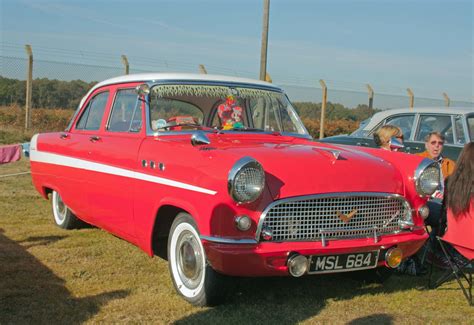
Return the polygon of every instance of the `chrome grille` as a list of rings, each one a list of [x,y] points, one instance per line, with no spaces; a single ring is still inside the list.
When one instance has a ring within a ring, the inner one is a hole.
[[[258,237],[262,229],[270,229],[273,235],[271,241],[315,241],[331,239],[377,237],[379,235],[396,233],[401,230],[399,221],[404,220],[406,216],[411,216],[411,207],[403,197],[396,195],[372,193],[365,195],[360,194],[342,193],[343,194],[320,195],[287,199],[275,202],[267,208],[262,215],[259,225]],[[341,219],[341,215],[350,218],[346,223]]]

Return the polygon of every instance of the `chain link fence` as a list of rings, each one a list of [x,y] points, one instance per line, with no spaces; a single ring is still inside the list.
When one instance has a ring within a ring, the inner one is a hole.
[[[125,66],[117,59],[116,61],[106,60],[102,57],[98,57],[96,61],[102,64],[96,64],[65,62],[39,59],[34,59],[33,68],[33,76],[34,80],[46,78],[52,80],[68,81],[79,80],[89,83],[96,82],[125,74]],[[14,56],[0,56],[0,77],[24,81],[14,90],[0,94],[0,105],[20,105],[25,102],[25,89],[24,82],[27,76],[28,59]],[[361,84],[338,81],[327,81],[328,102],[341,104],[349,108],[354,108],[360,105],[369,105],[369,96],[366,84]],[[309,102],[320,103],[322,99],[322,90],[317,81],[302,80],[295,78],[272,76],[274,83],[284,88],[293,102]],[[199,72],[198,65],[164,60],[155,60],[148,58],[136,58],[131,61],[129,73],[164,72],[182,72],[195,73]],[[391,94],[385,93],[377,93],[377,85],[373,84],[375,93],[373,101],[373,107],[379,109],[385,109],[409,106],[409,96],[403,88],[396,89],[396,93]],[[257,73],[242,71],[209,65],[205,65],[207,72],[211,74],[222,74],[243,77],[256,78]],[[415,92],[414,105],[420,107],[432,106],[442,107],[446,105],[445,100],[441,98],[427,98],[417,97]],[[473,107],[473,102],[450,100],[450,106],[465,107]],[[35,94],[35,81],[33,81],[33,94]]]

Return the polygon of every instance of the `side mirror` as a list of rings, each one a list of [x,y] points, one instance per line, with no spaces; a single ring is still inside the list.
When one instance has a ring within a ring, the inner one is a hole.
[[[199,130],[195,132],[194,132],[191,137],[191,144],[194,146],[201,145],[205,145],[210,144],[210,140],[209,139],[204,132],[203,132]]]
[[[389,142],[391,152],[392,151],[399,151],[399,150],[404,148],[404,146],[403,144],[398,138],[392,137]]]

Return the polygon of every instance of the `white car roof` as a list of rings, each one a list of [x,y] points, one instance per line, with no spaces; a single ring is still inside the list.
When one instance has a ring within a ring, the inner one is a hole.
[[[474,108],[464,107],[420,107],[416,108],[402,108],[385,110],[377,113],[372,116],[369,122],[364,126],[363,130],[371,130],[378,124],[385,119],[390,116],[402,114],[408,114],[412,113],[417,114],[425,113],[434,114],[458,114],[463,115],[469,113],[474,113]]]
[[[119,83],[144,82],[150,81],[155,82],[168,80],[191,81],[202,81],[225,82],[240,83],[273,88],[277,90],[281,90],[281,88],[270,83],[263,81],[253,79],[219,75],[201,74],[179,73],[145,73],[141,74],[135,74],[125,75],[105,80],[95,85],[82,99],[80,103],[80,108],[91,93],[100,87]]]

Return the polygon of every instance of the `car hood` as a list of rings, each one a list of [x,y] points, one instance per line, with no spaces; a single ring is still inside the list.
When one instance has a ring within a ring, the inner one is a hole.
[[[295,196],[334,192],[379,192],[403,194],[403,178],[398,170],[389,162],[368,153],[345,147],[338,147],[332,145],[303,140],[284,141],[261,139],[253,141],[249,140],[221,140],[212,142],[212,155],[216,157],[221,154],[225,156],[232,155],[236,162],[241,156],[248,156],[257,160],[264,168],[266,175],[266,182],[274,199]]]

